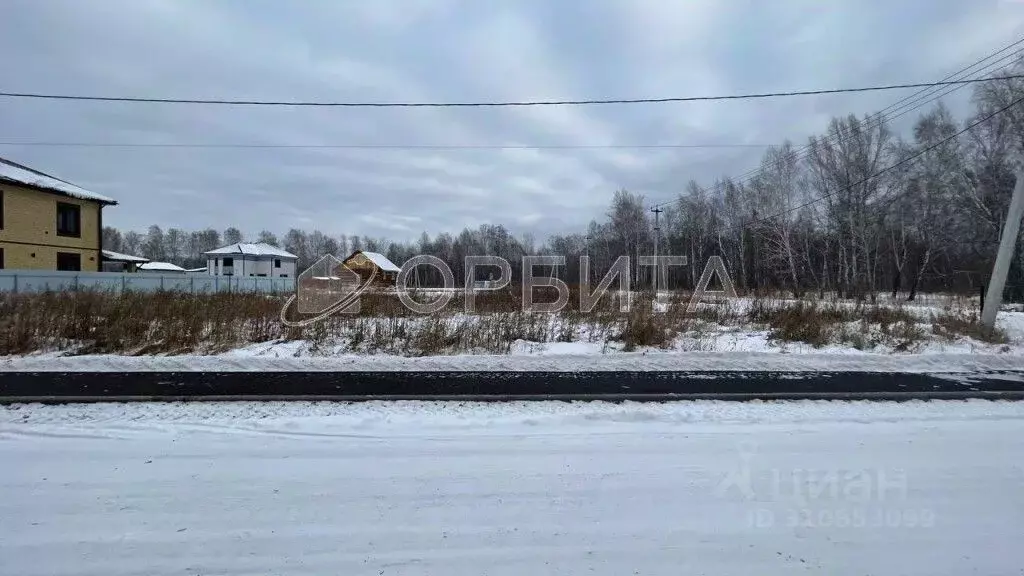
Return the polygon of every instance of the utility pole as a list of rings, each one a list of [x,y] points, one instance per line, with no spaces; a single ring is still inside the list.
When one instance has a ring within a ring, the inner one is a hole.
[[[657,258],[659,254],[659,247],[660,225],[659,219],[660,213],[664,211],[657,206],[650,209],[655,215],[654,238],[654,255],[656,264],[653,273],[653,282],[654,296],[657,301],[659,287],[658,282],[658,278],[661,267],[658,264]]]
[[[1024,169],[1018,169],[1016,177],[1016,183],[1005,223],[1002,232],[1000,243],[989,284],[980,323],[988,330],[994,329],[997,314],[1000,307],[1010,264],[1012,259],[1020,228],[1021,219],[1024,214]]]

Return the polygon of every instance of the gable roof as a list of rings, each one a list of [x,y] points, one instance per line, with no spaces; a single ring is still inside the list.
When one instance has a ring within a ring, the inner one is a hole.
[[[102,257],[107,260],[118,262],[129,262],[142,263],[149,262],[149,259],[142,257],[120,253],[108,250],[102,250]]]
[[[402,270],[386,257],[382,254],[375,252],[371,252],[360,250],[356,250],[345,260],[346,262],[357,254],[361,254],[372,262],[381,270],[387,272],[399,272]]]
[[[42,172],[0,157],[0,182],[5,181],[47,191],[58,194],[83,200],[89,200],[112,205],[117,205],[117,200],[86,190],[68,182]]]
[[[265,256],[278,258],[297,259],[297,256],[284,250],[265,243],[243,243],[234,244],[203,253],[206,255],[216,255],[231,256],[237,254],[242,255]]]

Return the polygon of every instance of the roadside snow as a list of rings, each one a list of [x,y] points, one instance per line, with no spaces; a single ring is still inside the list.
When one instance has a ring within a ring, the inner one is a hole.
[[[1024,370],[1024,354],[926,354],[912,355],[811,353],[747,352],[682,352],[660,351],[605,354],[572,354],[480,355],[409,357],[378,355],[296,356],[292,353],[278,353],[272,348],[250,349],[217,356],[125,356],[111,355],[63,356],[53,353],[0,358],[0,372],[133,371],[216,371],[225,372],[248,371],[256,372],[279,371],[612,371],[649,370],[672,371],[855,371],[878,372],[966,372],[1004,370]],[[300,343],[289,343],[288,347],[298,347]]]
[[[660,403],[612,402],[476,402],[372,401],[352,403],[324,402],[199,402],[93,403],[58,405],[22,404],[0,409],[0,440],[30,428],[103,429],[106,435],[119,436],[140,431],[151,433],[175,433],[183,425],[215,426],[219,429],[279,431],[283,433],[374,432],[417,435],[426,430],[485,428],[531,429],[551,426],[562,432],[564,426],[591,428],[606,425],[662,423],[677,425],[739,424],[876,423],[1024,419],[1024,402],[978,400],[883,402],[855,401],[792,401],[736,402],[698,400]]]
[[[716,574],[943,575],[1019,573],[1019,518],[1024,505],[1019,457],[1024,451],[1024,403],[975,402],[838,403],[832,402],[617,404],[592,403],[140,404],[69,406],[17,406],[0,409],[0,459],[10,464],[0,476],[0,573],[22,576],[248,575],[363,574],[377,575],[518,576],[525,574]]]

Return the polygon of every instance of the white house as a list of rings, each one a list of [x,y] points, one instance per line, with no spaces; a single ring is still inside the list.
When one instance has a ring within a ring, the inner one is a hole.
[[[297,256],[284,250],[265,243],[237,243],[204,253],[207,257],[207,270],[209,275],[222,276],[241,276],[285,278],[294,278],[296,274],[296,268]]]
[[[140,272],[166,274],[185,274],[185,269],[172,263],[151,261],[138,265],[137,270]]]

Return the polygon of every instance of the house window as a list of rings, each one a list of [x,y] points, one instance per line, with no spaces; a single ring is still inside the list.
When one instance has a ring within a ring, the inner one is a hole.
[[[58,202],[56,211],[57,223],[57,235],[69,237],[81,237],[81,217],[80,206],[73,204]]]
[[[4,196],[3,191],[0,191],[0,229],[4,229]]]
[[[5,266],[4,261],[4,249],[0,247],[0,269],[4,269]]]
[[[281,268],[281,260],[279,259],[275,259],[274,262],[274,268]]]
[[[81,255],[76,253],[69,253],[57,252],[57,271],[81,271]]]
[[[222,266],[225,267],[233,267],[233,258],[224,258],[223,261]]]

